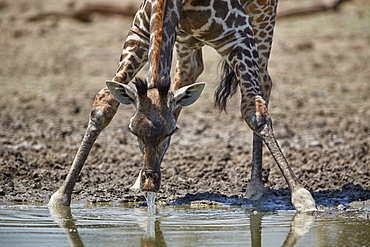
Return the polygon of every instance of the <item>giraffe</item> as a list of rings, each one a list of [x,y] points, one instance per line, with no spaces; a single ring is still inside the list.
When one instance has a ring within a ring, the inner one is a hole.
[[[129,129],[137,137],[140,149],[144,157],[144,165],[134,187],[144,191],[158,191],[160,187],[160,164],[170,142],[170,138],[176,130],[176,123],[182,108],[196,102],[204,87],[204,83],[195,82],[204,69],[202,58],[202,46],[207,45],[215,49],[224,61],[224,78],[215,93],[216,103],[221,110],[225,110],[227,101],[239,87],[241,94],[241,103],[240,108],[242,116],[253,132],[252,173],[246,196],[250,199],[257,200],[262,196],[264,188],[262,181],[262,143],[267,146],[283,175],[291,191],[291,201],[297,211],[316,211],[315,203],[309,191],[302,187],[290,167],[273,134],[272,121],[267,108],[272,84],[267,68],[271,47],[276,14],[277,0],[145,0],[136,14],[123,47],[117,72],[111,81],[106,82],[107,87],[103,88],[96,96],[90,115],[89,123],[84,137],[67,176],[60,189],[52,195],[48,205],[70,205],[73,187],[95,140],[101,132],[110,122],[115,115],[119,104],[132,104],[137,109],[130,121]],[[134,82],[136,89],[132,88],[127,85],[149,60],[149,72],[145,81],[138,79]],[[176,74],[173,83],[169,80],[173,47],[177,52]]]

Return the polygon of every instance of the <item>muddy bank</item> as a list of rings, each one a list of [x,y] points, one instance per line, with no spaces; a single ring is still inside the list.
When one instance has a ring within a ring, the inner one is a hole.
[[[30,10],[40,8],[53,8],[64,1],[30,1],[1,1],[7,4],[0,9],[0,56],[6,58],[0,61],[0,148],[0,201],[35,202],[46,203],[53,192],[57,190],[67,173],[84,133],[94,96],[103,87],[105,79],[110,79],[115,71],[123,40],[131,23],[130,19],[99,16],[91,24],[78,23],[72,20],[48,19],[27,24],[21,16]],[[370,200],[370,133],[369,126],[370,112],[369,27],[370,5],[365,1],[353,1],[344,6],[341,12],[289,19],[278,22],[270,66],[270,73],[274,82],[270,106],[276,135],[295,173],[306,188],[312,191],[317,203],[328,206]],[[183,111],[178,123],[179,130],[175,135],[162,164],[162,187],[157,200],[167,203],[189,203],[195,199],[216,201],[221,198],[247,204],[244,191],[250,179],[252,134],[240,116],[238,95],[228,103],[228,114],[220,114],[213,106],[213,92],[217,85],[219,56],[209,49],[204,48],[205,71],[198,81],[207,81],[207,87],[198,102]],[[121,106],[115,118],[98,139],[89,156],[74,190],[73,202],[126,202],[143,200],[142,196],[130,192],[128,188],[133,184],[141,167],[142,161],[134,136],[127,131],[128,122],[133,113],[133,107]],[[282,205],[290,208],[287,186],[269,153],[265,151],[263,178],[267,191],[267,200],[281,200]]]

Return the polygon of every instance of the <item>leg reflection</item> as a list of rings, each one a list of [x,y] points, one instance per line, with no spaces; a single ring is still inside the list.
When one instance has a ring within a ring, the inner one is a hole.
[[[60,226],[66,230],[66,234],[70,243],[70,246],[75,247],[82,247],[84,246],[82,241],[77,230],[77,228],[74,223],[74,220],[72,216],[70,207],[68,206],[50,206],[49,209],[50,214]]]
[[[145,233],[141,240],[141,245],[139,246],[146,247],[162,247],[166,246],[165,239],[164,241],[162,230],[161,232],[160,225],[160,221],[155,217],[148,217],[147,226],[146,232]]]
[[[283,245],[283,247],[287,247],[294,246],[299,239],[303,236],[308,233],[311,227],[315,220],[315,216],[314,214],[306,213],[296,213],[292,219],[290,231]]]
[[[261,247],[262,238],[261,237],[262,229],[261,225],[263,214],[264,213],[256,212],[256,211],[250,214],[250,225],[251,239],[251,243],[252,247]]]
[[[291,224],[290,231],[287,237],[282,246],[285,247],[289,247],[294,246],[301,237],[308,233],[315,220],[315,214],[309,213],[296,213],[292,219]],[[259,212],[254,211],[254,212],[250,214],[250,221],[251,243],[251,247],[258,247],[262,246],[262,219],[265,213]]]

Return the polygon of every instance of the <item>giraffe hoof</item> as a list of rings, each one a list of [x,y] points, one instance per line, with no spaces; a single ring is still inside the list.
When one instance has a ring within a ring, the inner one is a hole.
[[[317,211],[316,205],[314,200],[310,192],[307,190],[303,188],[299,188],[292,192],[291,198],[292,202],[292,203],[295,208],[297,211],[298,212],[310,212]]]
[[[260,199],[262,196],[264,192],[264,187],[262,181],[254,182],[253,183],[253,179],[248,185],[246,191],[246,197],[247,199],[256,201]]]
[[[71,196],[66,194],[62,193],[58,190],[52,195],[49,201],[48,206],[70,206],[71,198]]]

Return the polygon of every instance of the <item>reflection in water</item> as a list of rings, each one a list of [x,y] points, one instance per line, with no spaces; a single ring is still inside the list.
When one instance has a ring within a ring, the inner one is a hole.
[[[159,247],[166,246],[165,239],[164,241],[162,230],[161,232],[160,226],[160,222],[156,217],[150,216],[152,217],[148,217],[147,228],[145,233],[141,240],[141,245],[139,246],[148,247]]]
[[[264,214],[254,211],[254,212],[250,214],[250,227],[252,247],[259,247],[263,246],[261,245],[262,237],[261,238],[262,232],[262,228],[261,226],[262,218]]]
[[[70,243],[71,246],[76,247],[82,247],[84,246],[82,241],[78,232],[72,216],[71,211],[69,206],[50,206],[49,209],[51,215],[56,221],[60,226],[60,227],[65,229],[66,230],[66,234]]]
[[[287,247],[294,246],[299,239],[303,236],[308,233],[315,220],[315,216],[314,214],[306,213],[296,213],[293,218],[291,222],[290,232],[289,233],[283,245],[285,247]]]
[[[51,215],[61,227],[65,229],[66,234],[70,242],[70,246],[77,247],[84,246],[78,232],[71,213],[70,207],[64,206],[53,206],[49,208]],[[301,237],[308,233],[315,220],[315,215],[304,213],[296,213],[292,219],[290,227],[290,231],[283,245],[285,247],[294,246]],[[149,247],[161,247],[166,245],[160,225],[160,219],[158,216],[148,215],[147,221],[146,230],[140,241],[140,246]],[[262,219],[267,214],[259,212],[254,212],[250,214],[250,225],[251,243],[253,247],[258,247],[262,246]]]
[[[296,213],[292,219],[290,227],[290,231],[287,237],[282,246],[285,247],[290,247],[294,246],[301,237],[308,233],[315,220],[315,215],[311,213]],[[250,214],[250,223],[251,241],[252,247],[262,247],[262,228],[261,224],[264,213],[254,211],[254,212]]]
[[[61,228],[64,228],[69,241],[71,246],[76,247],[83,247],[84,245],[77,230],[71,211],[70,207],[66,206],[50,206],[49,209],[50,215],[54,218]],[[146,231],[142,238],[141,237],[141,242],[140,246],[147,247],[165,247],[166,245],[162,232],[160,228],[160,221],[154,216],[148,216],[147,221],[147,226]]]

